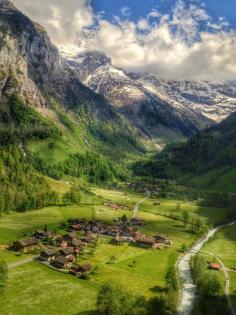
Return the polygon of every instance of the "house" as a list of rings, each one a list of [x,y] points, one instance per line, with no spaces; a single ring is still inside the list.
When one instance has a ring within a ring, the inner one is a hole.
[[[56,239],[57,246],[62,247],[67,247],[68,245],[68,243],[64,238],[60,237]]]
[[[162,235],[157,235],[154,237],[157,243],[163,243],[161,244],[171,245],[172,242],[166,237]]]
[[[139,246],[145,248],[151,248],[153,247],[155,243],[155,239],[146,237],[139,237],[135,239],[135,243]]]
[[[81,273],[86,273],[90,271],[91,271],[92,267],[90,264],[85,264],[83,265],[79,265]]]
[[[71,259],[69,259],[64,256],[59,256],[57,257],[56,257],[52,263],[52,265],[59,269],[65,269],[70,268],[72,264]]]
[[[77,233],[74,231],[70,233],[63,236],[63,237],[67,242],[74,241],[72,240],[77,239]]]
[[[54,260],[55,259],[57,250],[53,249],[46,249],[42,251],[40,257],[40,259],[46,261],[50,262]]]
[[[74,255],[75,251],[73,247],[67,247],[62,249],[61,248],[60,253],[61,255],[69,259],[73,259],[72,260],[74,259]]]
[[[38,239],[46,239],[53,235],[53,232],[49,231],[42,230],[38,230],[34,232],[34,236]]]
[[[161,205],[160,201],[156,201],[152,204],[154,205],[156,205],[160,206]]]
[[[208,267],[209,269],[219,271],[221,269],[221,265],[218,263],[209,262]]]
[[[16,251],[21,251],[25,253],[28,252],[32,251],[38,248],[38,241],[35,237],[31,237],[33,238],[17,241],[13,243],[12,249]]]

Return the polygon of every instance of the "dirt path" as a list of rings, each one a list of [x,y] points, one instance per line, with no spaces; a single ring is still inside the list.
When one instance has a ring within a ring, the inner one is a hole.
[[[178,315],[190,315],[192,311],[194,302],[196,297],[196,290],[197,288],[193,281],[191,271],[190,261],[201,249],[210,238],[215,235],[216,232],[221,228],[235,224],[236,224],[236,221],[226,225],[220,226],[209,231],[206,236],[201,239],[186,253],[182,257],[179,261],[177,265],[179,276],[181,280],[182,284],[180,295],[180,299],[179,304],[177,309]],[[213,253],[207,252],[207,253],[212,255],[219,261],[222,266],[223,271],[225,275],[225,281],[226,279],[225,288],[225,293],[232,315],[236,315],[231,302],[230,295],[230,278],[228,274],[227,270],[222,261],[215,255]]]
[[[147,190],[146,197],[143,199],[137,202],[134,207],[133,210],[132,218],[136,218],[138,214],[139,206],[141,204],[147,199],[150,197],[150,192],[151,191]]]
[[[26,264],[35,260],[38,256],[39,255],[35,255],[35,256],[30,257],[23,260],[18,261],[13,263],[8,264],[9,269],[18,267],[19,266]]]

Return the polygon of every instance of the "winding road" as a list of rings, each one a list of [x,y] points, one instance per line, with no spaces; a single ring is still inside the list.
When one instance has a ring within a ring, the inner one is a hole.
[[[139,206],[141,204],[147,199],[150,197],[150,192],[151,191],[147,190],[146,195],[147,196],[143,199],[137,202],[134,207],[133,210],[132,218],[136,218],[138,214]]]
[[[177,267],[178,271],[182,284],[180,295],[180,300],[177,311],[179,315],[190,315],[192,311],[194,302],[196,297],[196,292],[197,288],[193,281],[190,264],[191,260],[201,249],[208,240],[220,229],[224,227],[236,224],[236,221],[235,221],[228,224],[220,226],[209,231],[206,236],[200,239],[189,251],[185,253],[177,263]],[[218,260],[222,267],[225,277],[226,282],[225,285],[225,293],[232,315],[236,315],[235,311],[232,305],[230,297],[230,279],[227,268],[226,268],[221,260],[214,254],[210,252],[204,252],[213,256]]]

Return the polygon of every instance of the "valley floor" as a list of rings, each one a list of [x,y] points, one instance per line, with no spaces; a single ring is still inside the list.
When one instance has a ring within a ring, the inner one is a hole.
[[[126,244],[120,246],[110,245],[108,237],[99,237],[98,245],[93,253],[87,253],[77,260],[82,263],[90,263],[93,267],[90,279],[84,280],[51,269],[35,261],[16,266],[11,265],[15,262],[31,258],[31,255],[24,254],[20,255],[4,250],[0,250],[0,258],[5,260],[9,266],[9,281],[6,289],[0,297],[1,313],[15,315],[22,314],[26,315],[37,314],[92,314],[96,306],[96,297],[101,284],[109,282],[135,295],[142,295],[148,298],[161,293],[166,286],[165,277],[169,267],[174,266],[177,259],[181,253],[179,249],[183,244],[188,247],[195,241],[198,236],[194,234],[181,222],[165,216],[165,214],[176,213],[180,211],[187,211],[200,216],[206,222],[210,224],[217,223],[225,218],[227,210],[197,206],[183,201],[177,208],[177,201],[167,200],[160,200],[160,206],[154,205],[154,199],[148,199],[141,206],[137,216],[145,220],[145,225],[139,229],[148,235],[164,234],[173,241],[174,247],[159,250],[145,249]],[[42,229],[46,223],[49,229],[56,229],[58,233],[66,233],[58,225],[72,218],[96,219],[111,222],[125,213],[129,219],[132,215],[132,210],[135,203],[143,198],[143,195],[130,192],[124,192],[116,190],[94,189],[95,197],[87,200],[84,205],[62,206],[55,206],[22,213],[11,212],[2,215],[0,219],[0,243],[3,247],[17,239],[22,239],[37,229]],[[103,205],[104,199],[127,205],[128,210],[117,211]],[[115,256],[115,261],[111,263],[110,256]]]

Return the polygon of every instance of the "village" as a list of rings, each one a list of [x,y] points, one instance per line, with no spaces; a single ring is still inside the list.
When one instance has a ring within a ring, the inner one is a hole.
[[[66,271],[75,276],[82,277],[92,271],[93,267],[89,263],[83,264],[78,263],[78,260],[85,248],[95,247],[99,236],[105,237],[109,239],[109,243],[115,246],[118,246],[125,242],[132,246],[136,246],[147,249],[161,249],[169,245],[172,245],[172,241],[165,236],[160,234],[152,236],[148,236],[142,233],[139,228],[145,226],[145,221],[141,219],[131,218],[129,221],[126,216],[114,219],[112,224],[106,223],[95,219],[88,221],[82,218],[80,218],[69,220],[63,228],[68,232],[64,235],[60,235],[52,231],[49,231],[46,227],[42,230],[35,230],[29,238],[16,241],[9,247],[9,250],[26,254],[31,253],[37,253],[37,260],[51,268],[62,271]],[[115,208],[119,208],[117,204]],[[110,203],[108,206],[112,206]]]

